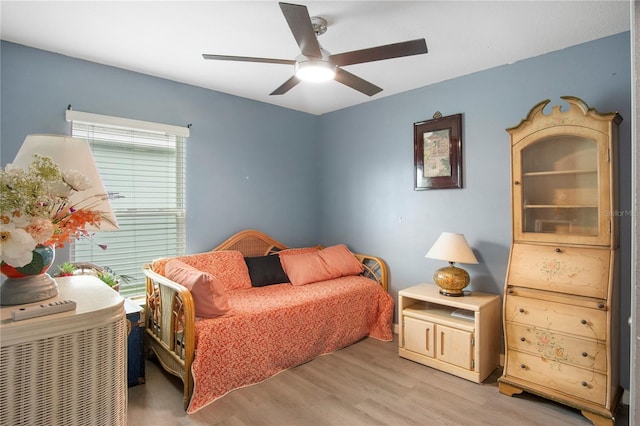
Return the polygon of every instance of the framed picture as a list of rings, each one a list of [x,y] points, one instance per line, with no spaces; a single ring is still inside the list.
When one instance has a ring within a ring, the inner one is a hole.
[[[462,188],[462,113],[450,116],[435,118],[430,120],[414,123],[414,155],[415,177],[415,190],[440,189],[449,189]]]

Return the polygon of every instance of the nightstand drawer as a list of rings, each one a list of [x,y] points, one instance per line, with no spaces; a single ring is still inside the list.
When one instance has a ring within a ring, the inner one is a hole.
[[[512,376],[536,384],[565,393],[571,397],[576,397],[585,400],[604,405],[606,400],[607,376],[586,369],[564,364],[512,350],[508,352],[506,376]]]
[[[522,325],[507,323],[506,330],[507,344],[509,348],[545,358],[550,361],[559,361],[602,372],[606,372],[606,346],[600,341],[581,339],[556,333],[546,329]]]
[[[504,313],[506,321],[541,328],[554,330],[578,336],[605,341],[607,328],[606,311],[598,310],[542,300],[532,299],[507,294]]]
[[[611,262],[611,251],[607,249],[589,248],[560,247],[515,243],[512,250],[508,278],[508,285],[512,286],[525,287],[569,294],[574,294],[602,299],[608,299],[608,285]]]

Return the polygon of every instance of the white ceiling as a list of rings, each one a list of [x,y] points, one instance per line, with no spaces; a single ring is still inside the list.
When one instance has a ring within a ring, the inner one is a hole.
[[[334,81],[319,84],[301,83],[282,96],[268,95],[293,74],[293,66],[256,63],[205,61],[201,53],[293,59],[299,54],[299,49],[276,1],[86,1],[2,1],[0,7],[0,36],[4,40],[248,98],[314,114],[321,114],[464,75],[520,60],[629,30],[630,26],[630,4],[628,0],[578,1],[288,1],[306,5],[311,16],[321,16],[329,21],[329,29],[319,40],[323,47],[333,54],[425,37],[429,54],[349,66],[345,69],[383,88],[382,92],[371,98]]]

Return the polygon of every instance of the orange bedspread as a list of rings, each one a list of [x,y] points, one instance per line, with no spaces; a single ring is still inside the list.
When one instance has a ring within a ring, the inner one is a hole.
[[[187,413],[193,413],[235,389],[262,381],[281,371],[351,344],[366,336],[386,341],[392,341],[393,299],[373,280],[359,276],[350,276],[301,286],[283,284],[247,289],[228,291],[231,312],[222,318],[196,320],[196,353],[192,368],[194,380],[194,390]]]

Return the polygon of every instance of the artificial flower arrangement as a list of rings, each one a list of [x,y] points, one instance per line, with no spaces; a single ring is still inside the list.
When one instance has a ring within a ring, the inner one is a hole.
[[[98,228],[103,220],[108,220],[96,208],[108,195],[91,195],[75,203],[71,203],[70,196],[75,193],[80,193],[91,187],[92,183],[87,177],[77,170],[62,170],[50,157],[37,155],[27,170],[15,167],[8,163],[4,170],[0,169],[0,255],[1,261],[16,268],[25,266],[32,261],[33,251],[37,245],[48,245],[62,248],[66,243],[82,237],[91,237],[87,227]]]

